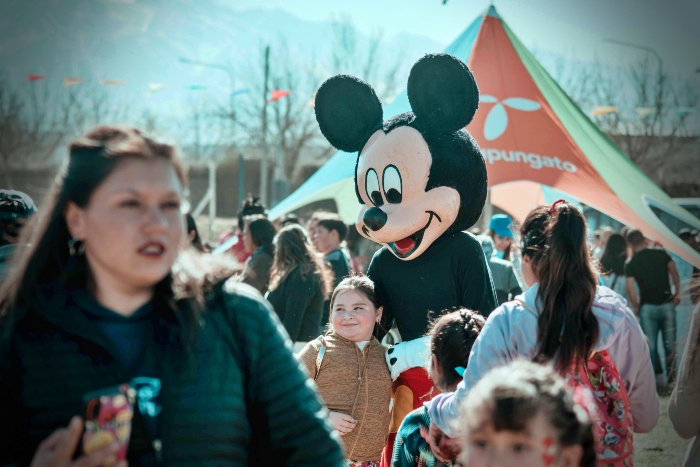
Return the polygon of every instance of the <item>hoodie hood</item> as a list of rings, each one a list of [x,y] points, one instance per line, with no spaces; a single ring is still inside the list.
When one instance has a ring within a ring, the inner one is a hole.
[[[607,287],[598,285],[592,309],[594,314],[598,321],[599,327],[599,335],[593,351],[598,352],[609,348],[624,329],[625,315],[632,312],[628,307],[626,300]],[[535,284],[522,294],[515,298],[525,303],[531,308],[539,313],[541,308],[541,302],[537,297],[539,284]]]

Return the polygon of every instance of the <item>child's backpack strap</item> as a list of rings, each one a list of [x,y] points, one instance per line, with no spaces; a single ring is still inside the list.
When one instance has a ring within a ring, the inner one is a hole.
[[[539,314],[523,301],[518,299],[515,299],[511,301],[516,304],[521,306],[531,313],[537,318],[539,319]]]
[[[314,381],[317,379],[320,369],[323,358],[325,354],[326,348],[325,340],[323,335],[317,338],[318,341],[320,341],[320,346],[316,361],[316,369],[314,377]]]

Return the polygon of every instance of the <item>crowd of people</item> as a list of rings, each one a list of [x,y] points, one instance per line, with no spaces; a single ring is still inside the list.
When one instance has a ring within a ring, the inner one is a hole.
[[[427,370],[434,386],[423,407],[397,407],[387,355],[385,306],[380,291],[365,273],[380,246],[354,234],[336,213],[318,211],[305,221],[293,214],[269,220],[266,207],[254,196],[243,202],[234,229],[219,236],[217,249],[201,240],[194,217],[182,211],[187,175],[174,148],[128,128],[99,127],[70,144],[69,161],[39,210],[25,193],[0,189],[0,421],[0,465],[64,466],[151,465],[508,466],[633,466],[633,435],[652,431],[660,415],[658,391],[672,389],[668,415],[684,439],[700,435],[700,312],[697,270],[648,241],[639,230],[595,231],[595,244],[589,243],[586,219],[577,207],[563,201],[533,209],[519,228],[506,214],[495,215],[479,240],[491,274],[498,305],[490,314],[464,308],[439,310],[427,331],[430,356]],[[106,436],[91,449],[83,433],[96,422],[85,418],[86,394],[127,383],[135,391],[133,417],[117,421],[121,435]],[[698,232],[686,228],[677,234],[693,248],[700,251]],[[700,463],[700,443],[691,444],[685,465]],[[676,316],[685,312],[690,323],[680,332]],[[384,455],[390,433],[397,433],[388,458]]]

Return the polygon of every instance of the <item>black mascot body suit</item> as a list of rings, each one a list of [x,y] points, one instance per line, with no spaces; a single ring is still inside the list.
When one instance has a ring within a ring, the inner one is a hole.
[[[484,205],[487,188],[487,175],[485,163],[477,144],[464,128],[472,119],[478,106],[479,94],[472,73],[464,63],[450,54],[425,55],[412,68],[408,81],[407,94],[412,110],[384,121],[381,103],[369,85],[352,76],[340,75],[330,78],[318,90],[315,101],[316,118],[323,134],[334,147],[347,152],[358,152],[355,174],[355,189],[361,208],[355,225],[362,236],[385,246],[374,255],[367,273],[374,282],[384,309],[381,327],[388,330],[395,322],[403,341],[388,351],[387,358],[394,380],[394,400],[390,444],[403,417],[428,399],[432,384],[425,371],[430,358],[425,335],[431,315],[436,316],[458,307],[476,310],[486,317],[497,305],[488,266],[479,242],[465,231],[477,222]]]

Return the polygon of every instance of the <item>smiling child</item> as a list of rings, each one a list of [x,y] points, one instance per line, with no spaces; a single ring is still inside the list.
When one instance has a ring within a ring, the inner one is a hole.
[[[318,385],[318,392],[328,409],[331,423],[341,436],[346,457],[352,466],[379,466],[382,450],[386,443],[390,417],[389,408],[392,382],[385,358],[386,347],[373,336],[374,329],[381,319],[382,309],[378,304],[372,281],[368,277],[353,276],[345,279],[336,287],[331,298],[330,330],[324,335],[306,345],[297,356]]]

